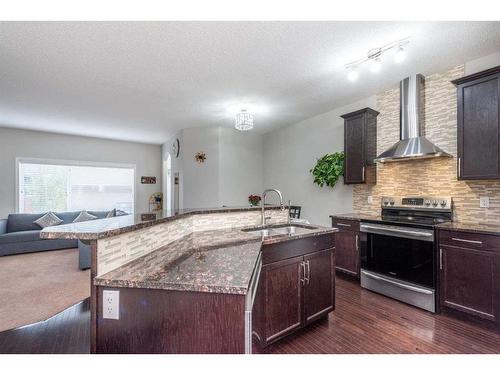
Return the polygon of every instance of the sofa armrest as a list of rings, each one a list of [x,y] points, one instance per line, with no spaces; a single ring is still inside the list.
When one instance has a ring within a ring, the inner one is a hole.
[[[0,219],[0,235],[7,233],[7,224],[8,220],[6,219]]]

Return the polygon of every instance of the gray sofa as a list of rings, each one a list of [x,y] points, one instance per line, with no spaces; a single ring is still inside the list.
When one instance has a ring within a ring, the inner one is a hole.
[[[41,228],[33,222],[44,215],[45,213],[39,214],[10,214],[7,219],[0,219],[0,256],[43,251],[73,248],[78,247],[78,240],[52,240],[40,238],[40,232]],[[54,212],[64,222],[60,225],[72,223],[81,211],[73,212]],[[105,218],[109,211],[87,211],[91,214],[100,218]]]

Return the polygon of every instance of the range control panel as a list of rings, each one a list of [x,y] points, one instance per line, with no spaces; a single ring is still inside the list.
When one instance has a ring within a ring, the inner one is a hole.
[[[451,210],[452,204],[452,199],[448,197],[449,198],[439,197],[382,197],[381,202],[382,208],[407,208],[422,209],[437,210],[435,209]]]

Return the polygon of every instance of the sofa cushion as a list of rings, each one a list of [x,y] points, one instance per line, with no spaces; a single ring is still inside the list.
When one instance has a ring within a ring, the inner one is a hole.
[[[73,223],[83,222],[93,220],[98,219],[98,217],[87,212],[88,211],[82,210],[79,215],[74,219]]]
[[[30,230],[28,231],[24,231],[9,233],[0,236],[0,244],[4,244],[24,242],[36,241],[40,240],[40,230]]]
[[[40,227],[33,222],[40,218],[46,213],[31,214],[21,213],[17,213],[8,215],[7,229],[7,233],[22,231],[33,230],[40,230]],[[66,212],[53,212],[64,222],[60,224],[71,224],[80,213],[80,211],[68,211]],[[109,211],[86,211],[90,214],[99,218],[105,218]],[[117,210],[116,215],[119,216],[124,213]]]
[[[109,211],[106,216],[106,218],[111,218],[116,216],[116,209],[112,209],[114,210]]]
[[[8,214],[7,232],[9,233],[14,232],[36,230],[40,230],[40,227],[33,222],[42,217],[46,213],[41,213],[39,214]]]
[[[63,220],[63,221],[62,225],[67,224],[71,224],[78,215],[79,215],[80,211],[68,211],[66,212],[54,212],[59,218]]]
[[[64,221],[57,216],[57,215],[52,212],[48,212],[40,218],[34,221],[34,223],[43,229],[44,228],[52,226],[56,226],[62,223]]]
[[[106,218],[109,211],[86,211],[90,214],[94,216],[95,216],[100,219],[105,218]]]

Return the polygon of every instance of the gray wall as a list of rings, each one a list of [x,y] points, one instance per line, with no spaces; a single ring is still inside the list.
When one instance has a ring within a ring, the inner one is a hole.
[[[201,127],[184,129],[173,137],[163,144],[163,160],[167,160],[167,153],[172,154],[172,144],[178,137],[181,145],[179,158],[172,157],[172,173],[179,172],[180,178],[180,208],[194,208],[248,205],[248,195],[253,194],[261,194],[263,189],[263,136],[254,132],[241,132],[229,127]],[[194,156],[198,152],[205,152],[207,158],[205,162],[200,164],[196,162]]]
[[[191,128],[183,130],[181,148],[183,156],[182,163],[182,172],[183,208],[199,208],[216,207],[220,206],[219,197],[219,129],[216,127]],[[198,152],[203,152],[207,155],[204,163],[197,163],[194,156]]]
[[[334,188],[325,187],[321,188],[313,183],[313,178],[309,171],[315,164],[317,159],[325,154],[343,150],[343,120],[340,115],[366,107],[376,108],[376,98],[374,96],[314,117],[284,128],[268,133],[264,137],[264,184],[267,188],[272,187],[281,190],[286,200],[290,199],[293,205],[302,206],[301,218],[308,219],[311,223],[327,226],[331,224],[329,215],[336,213],[346,213],[352,211],[352,187],[343,184],[343,180],[339,180]]]
[[[135,143],[49,133],[5,128],[0,127],[0,218],[4,218],[10,213],[15,212],[16,204],[15,180],[16,170],[16,157],[24,157],[54,159],[84,161],[136,164],[136,209],[137,213],[149,211],[148,199],[151,194],[161,190],[161,146]],[[157,185],[144,185],[140,183],[140,176],[157,176]]]
[[[255,194],[261,195],[264,186],[263,181],[264,154],[263,147],[263,136],[252,131],[246,132],[242,132],[232,128],[220,128],[219,148],[219,200],[221,205],[232,206],[237,206],[248,205],[248,195]]]
[[[500,51],[494,53],[465,63],[465,75],[473,74],[493,67],[500,66]]]

